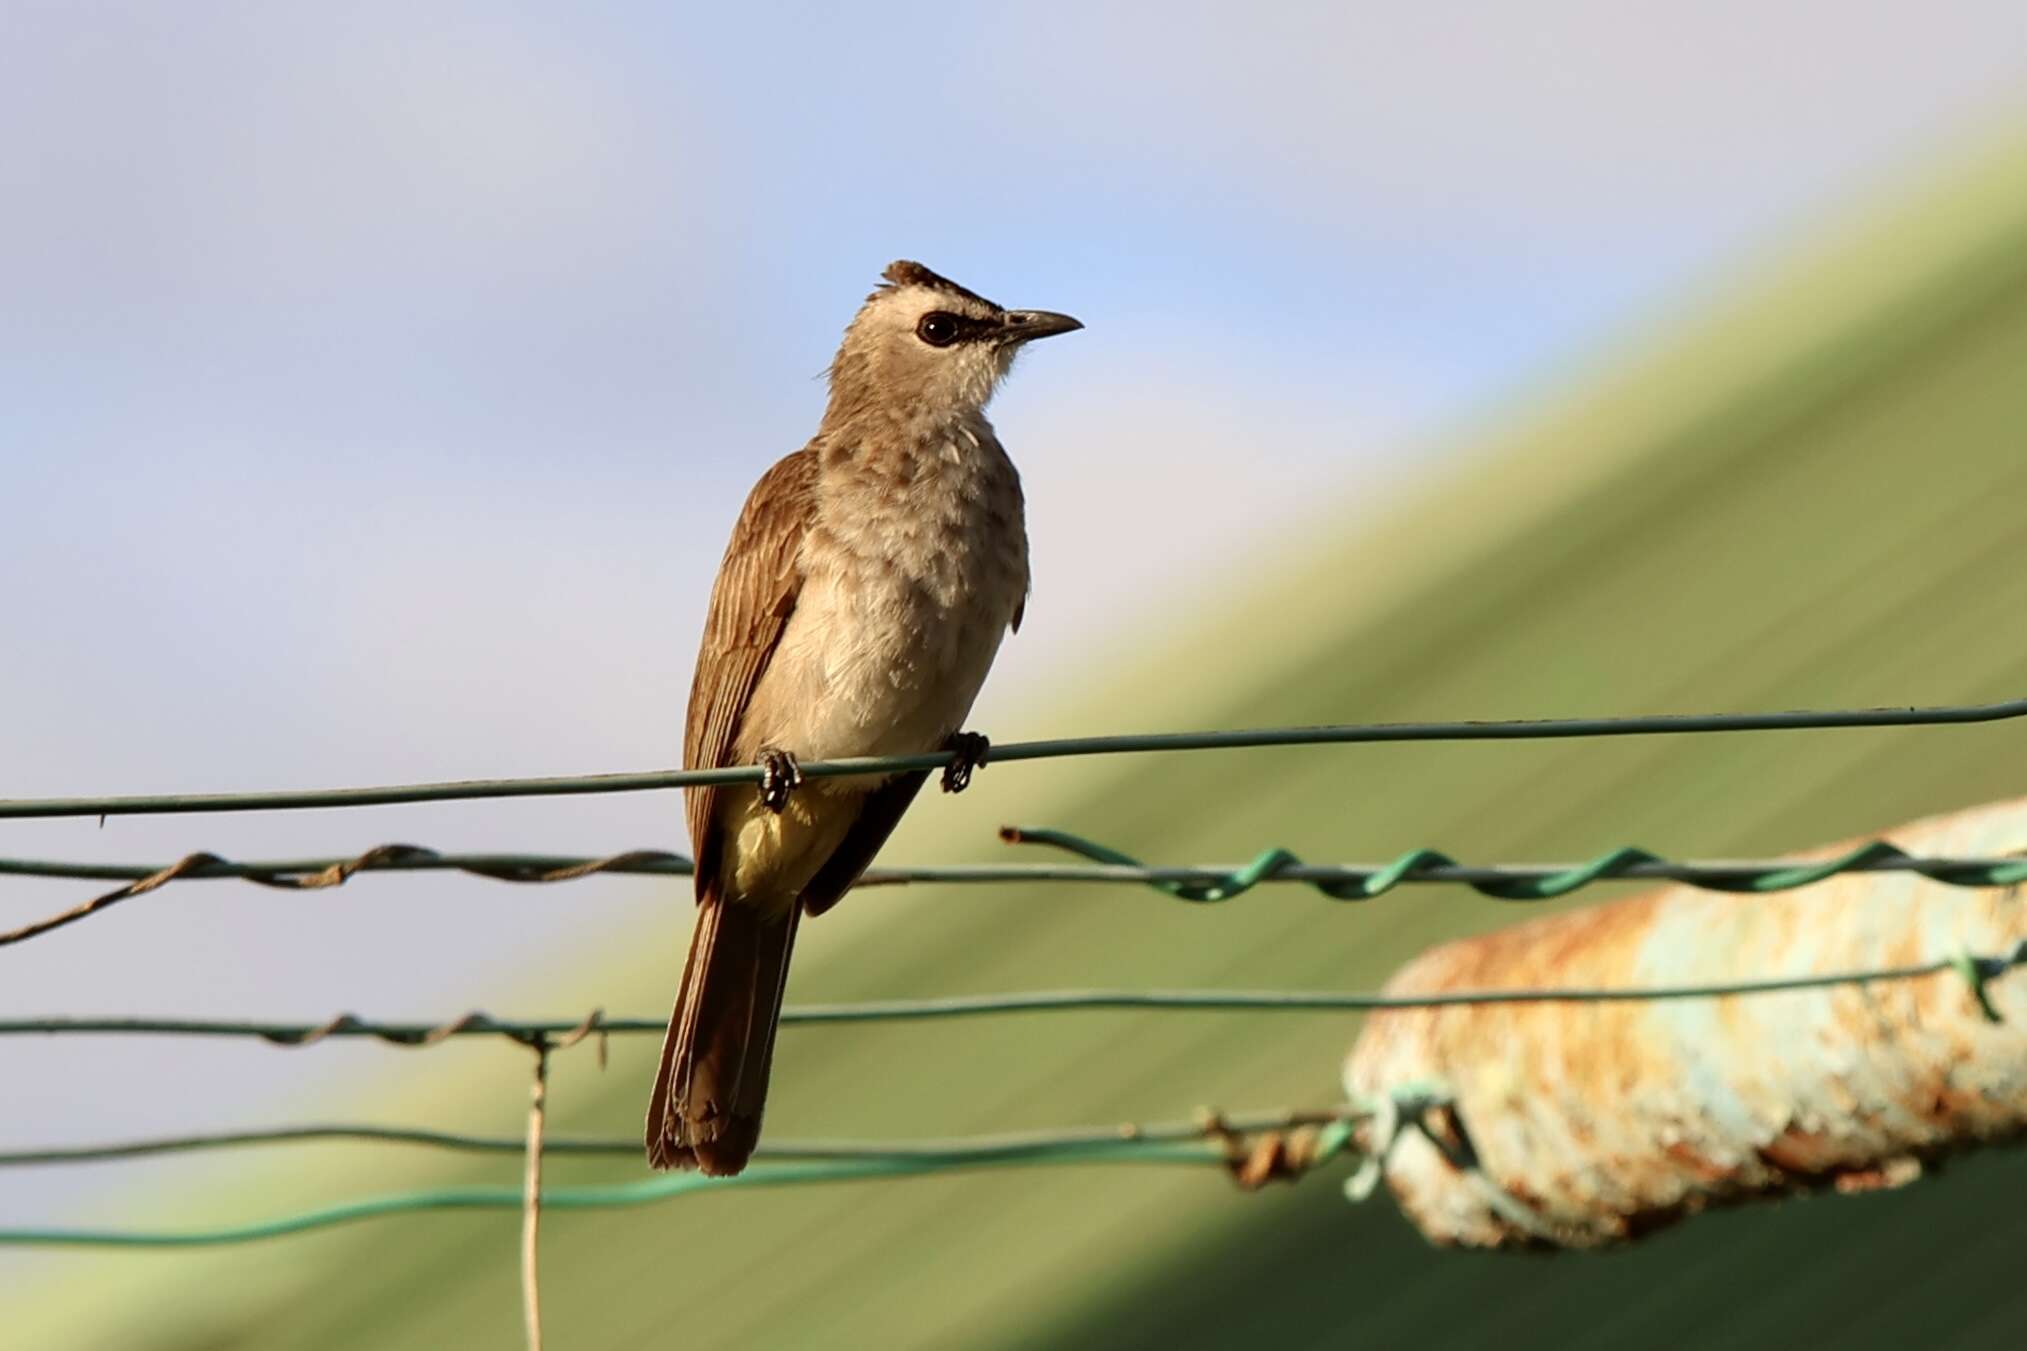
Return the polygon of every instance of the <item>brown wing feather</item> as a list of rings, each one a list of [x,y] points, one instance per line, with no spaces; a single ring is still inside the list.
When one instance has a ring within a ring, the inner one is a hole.
[[[733,531],[714,587],[688,704],[684,761],[685,768],[725,768],[743,714],[802,590],[799,554],[815,510],[816,456],[806,448],[781,459],[754,485]],[[696,859],[696,890],[700,897],[716,883],[718,860],[713,824],[719,790],[692,786],[686,790],[686,819]]]
[[[847,835],[802,893],[803,909],[812,917],[826,912],[854,884],[892,832],[928,776],[928,771],[914,771],[897,775],[865,796],[859,814]]]

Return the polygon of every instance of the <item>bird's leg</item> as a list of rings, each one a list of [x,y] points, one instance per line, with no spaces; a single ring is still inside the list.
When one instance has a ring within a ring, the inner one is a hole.
[[[945,748],[954,752],[955,757],[943,770],[941,784],[943,791],[953,793],[962,792],[970,783],[974,771],[985,766],[990,752],[990,741],[984,734],[960,731],[952,736]]]
[[[758,764],[762,772],[759,787],[760,801],[768,811],[779,815],[785,808],[793,791],[802,784],[803,778],[796,757],[790,752],[769,747],[760,749]]]

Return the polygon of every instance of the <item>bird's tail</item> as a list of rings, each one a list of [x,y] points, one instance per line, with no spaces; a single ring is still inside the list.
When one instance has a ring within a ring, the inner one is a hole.
[[[657,1169],[698,1168],[707,1175],[730,1176],[744,1168],[757,1144],[790,955],[801,906],[791,907],[785,915],[765,915],[757,906],[728,903],[713,894],[703,898],[647,1114],[645,1140],[649,1163]]]

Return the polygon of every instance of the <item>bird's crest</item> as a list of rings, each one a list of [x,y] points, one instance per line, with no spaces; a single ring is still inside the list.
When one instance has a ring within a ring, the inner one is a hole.
[[[1000,308],[997,304],[919,263],[909,260],[898,260],[889,264],[883,273],[884,284],[869,296],[869,300],[888,290],[905,286],[918,286],[928,288],[996,310]]]

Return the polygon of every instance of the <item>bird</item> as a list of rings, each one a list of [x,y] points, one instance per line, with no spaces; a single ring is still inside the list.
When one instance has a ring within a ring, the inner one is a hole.
[[[941,786],[960,792],[989,755],[989,740],[963,727],[1005,636],[1021,627],[1031,583],[1021,479],[984,412],[1025,344],[1084,327],[1065,313],[1005,308],[911,260],[894,261],[848,325],[828,373],[829,401],[814,438],[765,472],[744,501],[714,583],[686,713],[684,767],[759,766],[759,780],[685,786],[685,815],[695,857],[696,920],[645,1121],[648,1164],[726,1177],[744,1170],[759,1137],[789,959],[800,920],[827,912],[857,880],[917,795],[929,771],[803,780],[800,761],[952,751]]]

